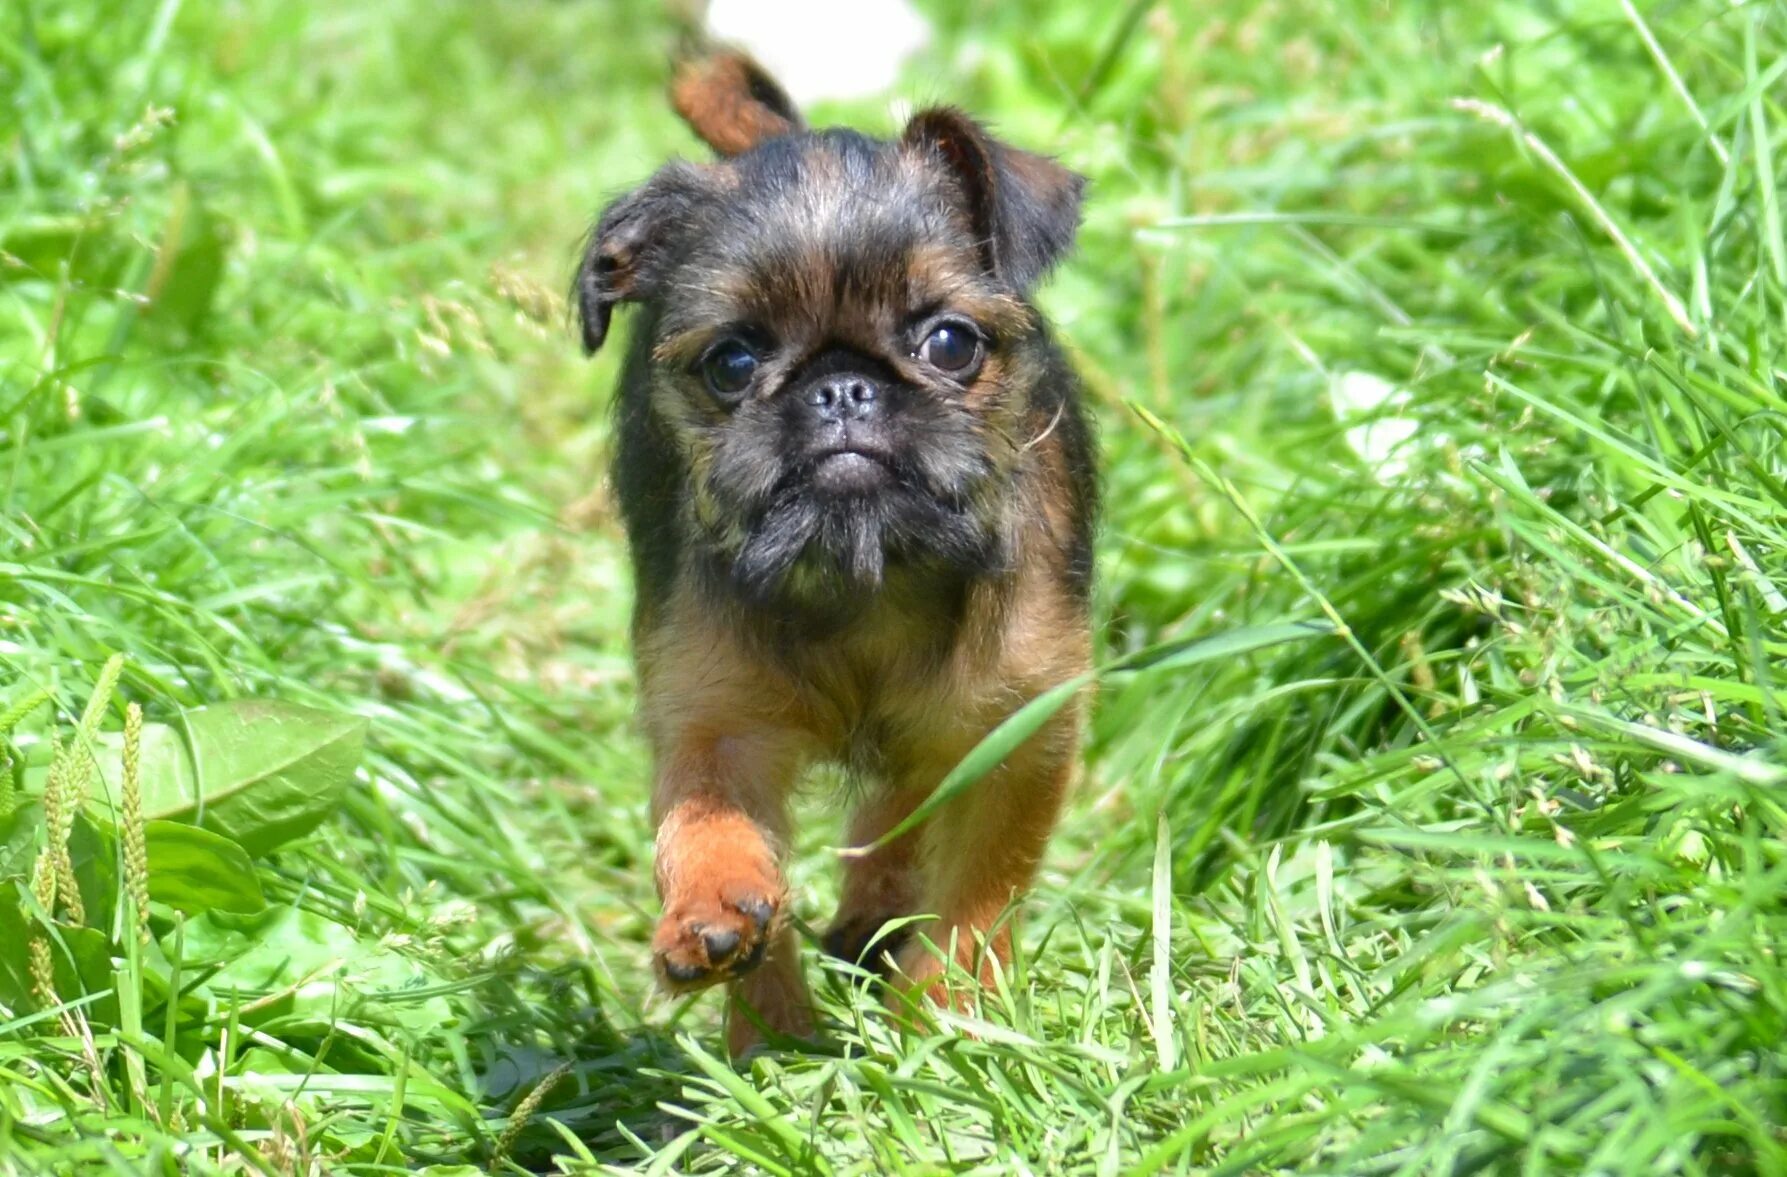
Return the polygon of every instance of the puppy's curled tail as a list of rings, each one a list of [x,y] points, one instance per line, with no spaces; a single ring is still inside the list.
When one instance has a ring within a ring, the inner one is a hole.
[[[766,140],[804,129],[805,123],[789,96],[761,66],[741,51],[724,49],[684,58],[677,67],[670,93],[672,105],[694,133],[724,158],[745,153]]]

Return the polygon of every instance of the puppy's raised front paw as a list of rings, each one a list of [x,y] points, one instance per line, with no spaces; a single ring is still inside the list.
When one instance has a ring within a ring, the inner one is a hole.
[[[740,879],[701,889],[696,894],[681,896],[667,906],[652,941],[654,968],[664,988],[673,993],[691,992],[745,974],[762,962],[781,906],[781,885],[762,879]]]

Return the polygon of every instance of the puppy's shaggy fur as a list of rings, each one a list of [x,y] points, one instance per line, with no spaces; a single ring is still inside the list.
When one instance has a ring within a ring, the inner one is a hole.
[[[660,980],[673,991],[731,982],[730,1048],[738,1052],[770,1032],[801,1037],[812,1029],[779,861],[789,837],[785,797],[806,767],[840,761],[863,785],[850,836],[866,845],[901,823],[965,753],[1019,706],[1087,668],[1095,490],[1093,441],[1076,382],[1029,294],[1073,243],[1083,181],[1049,159],[1004,145],[954,109],[923,111],[891,142],[843,129],[809,130],[773,81],[740,55],[722,54],[685,65],[672,92],[677,109],[721,158],[712,164],[672,163],[607,208],[594,229],[574,287],[588,350],[603,345],[616,304],[640,304],[620,385],[616,481],[637,577],[635,632],[643,724],[655,756],[658,881],[665,908],[652,946]],[[844,899],[825,941],[828,950],[858,960],[888,919],[925,912],[922,935],[982,972],[1009,950],[1001,911],[1028,885],[1055,820],[1077,749],[1078,706],[1066,708],[995,771],[925,824],[846,866]],[[879,943],[905,981],[932,985],[942,965],[919,939]]]

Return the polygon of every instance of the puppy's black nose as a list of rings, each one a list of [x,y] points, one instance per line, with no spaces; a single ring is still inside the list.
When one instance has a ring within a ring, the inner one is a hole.
[[[808,387],[805,393],[806,402],[821,420],[840,423],[853,420],[865,420],[875,415],[879,408],[877,387],[873,382],[861,376],[844,373],[823,378]]]

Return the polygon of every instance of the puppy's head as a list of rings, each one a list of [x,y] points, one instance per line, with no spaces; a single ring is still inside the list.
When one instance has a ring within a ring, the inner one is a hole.
[[[935,567],[971,576],[995,570],[1006,560],[1017,509],[1013,471],[1038,432],[1036,392],[1049,351],[1029,292],[1070,246],[1077,226],[1082,179],[1048,159],[1003,145],[959,111],[938,108],[915,116],[898,139],[882,142],[848,130],[808,131],[774,83],[742,57],[721,56],[685,68],[673,93],[680,112],[722,158],[713,164],[672,163],[606,209],[593,232],[575,285],[585,344],[592,351],[603,344],[615,304],[638,301],[647,307],[644,396],[680,460],[687,534],[748,600],[835,609],[874,594],[891,566]]]

